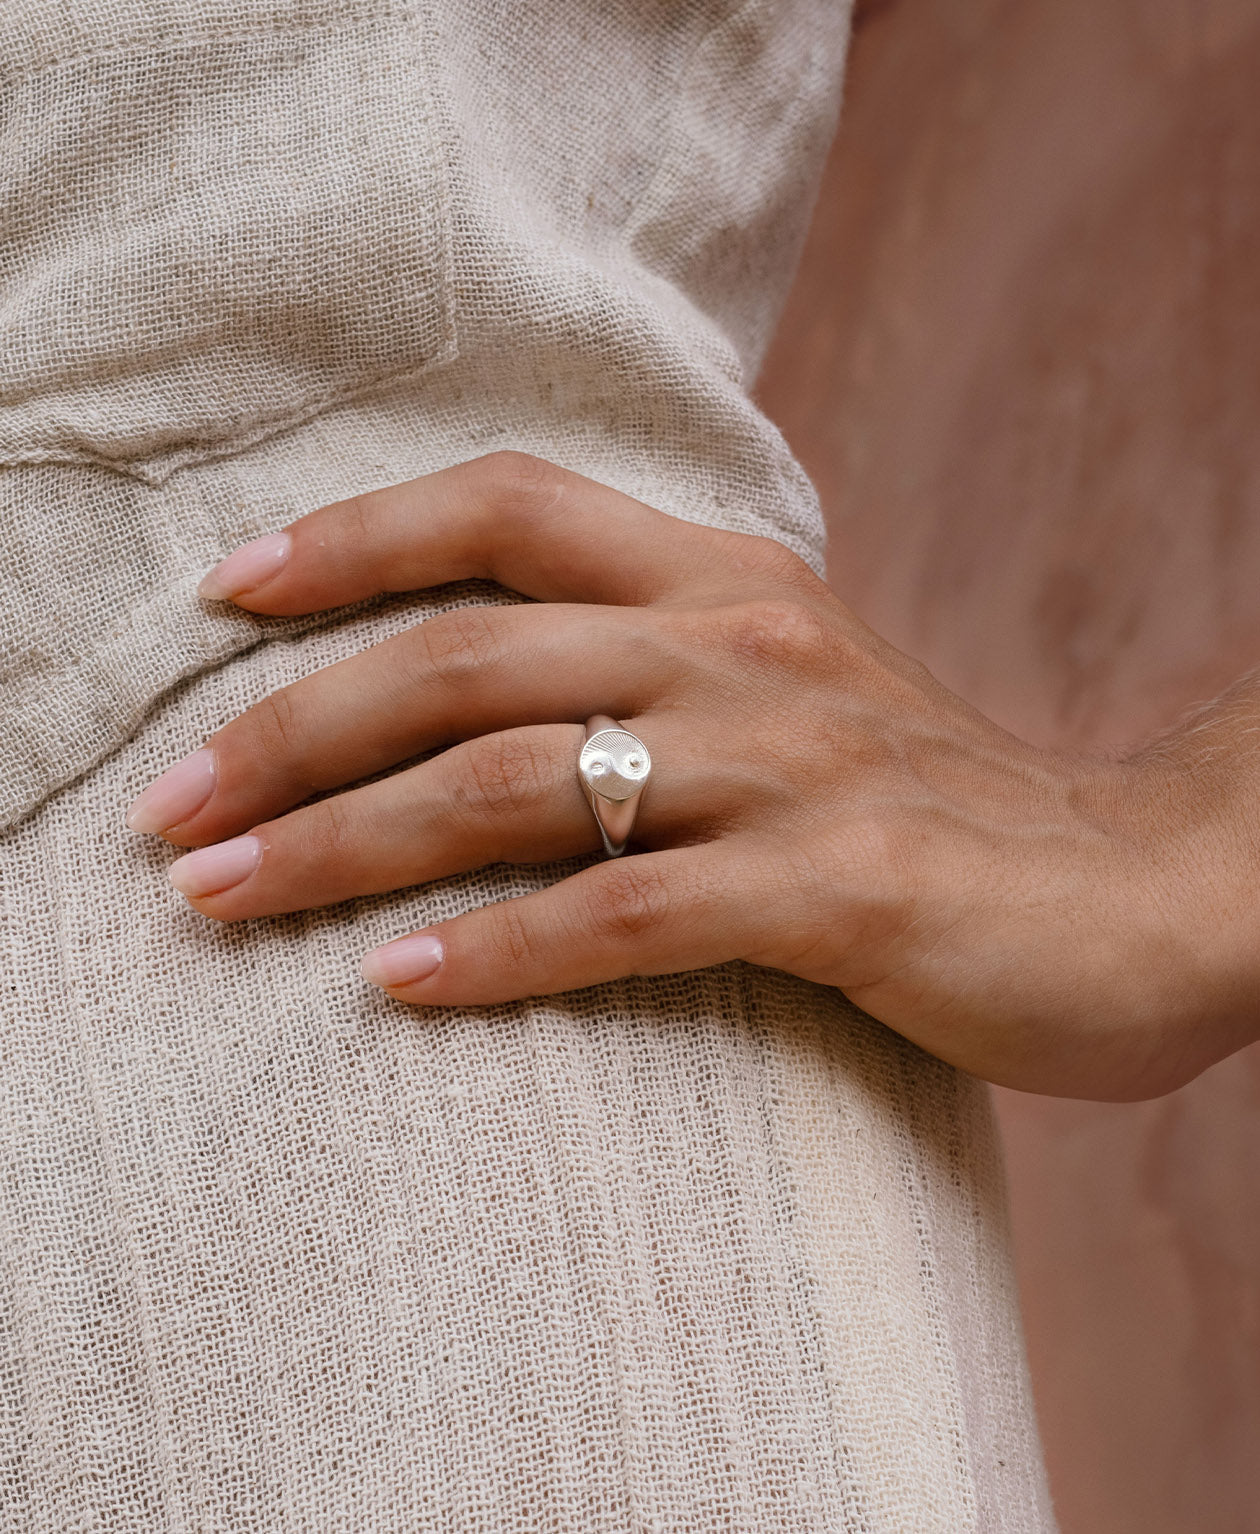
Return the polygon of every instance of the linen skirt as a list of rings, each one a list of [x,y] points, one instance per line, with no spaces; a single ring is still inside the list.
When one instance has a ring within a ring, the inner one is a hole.
[[[0,705],[0,1051],[0,1527],[6,1531],[877,1531],[1046,1530],[1052,1527],[1028,1389],[995,1141],[985,1088],[915,1049],[827,988],[741,962],[488,1008],[404,1008],[358,978],[360,953],[409,929],[564,878],[588,860],[480,871],[321,910],[220,926],[187,907],[163,878],[173,849],[123,828],[125,806],[158,773],[265,694],[450,607],[520,598],[474,580],[287,621],[199,603],[195,582],[224,552],[325,502],[508,446],[540,454],[690,520],[777,536],[822,571],[823,526],[812,487],[747,394],[797,255],[838,104],[848,9],[830,0],[543,0],[525,9],[472,0],[7,0],[0,26]]]

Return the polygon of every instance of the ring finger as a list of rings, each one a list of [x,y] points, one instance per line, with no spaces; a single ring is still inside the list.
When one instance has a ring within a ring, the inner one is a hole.
[[[497,862],[520,863],[551,861],[598,849],[599,832],[577,778],[577,758],[585,734],[581,724],[547,724],[510,729],[457,744],[424,763],[252,827],[249,833],[185,855],[170,867],[171,882],[200,912],[220,920],[235,920],[323,906],[354,897],[406,887]],[[652,715],[642,722],[627,720],[625,726],[648,742],[663,781],[648,781],[633,839],[649,849],[703,840],[721,825],[728,801],[695,755],[694,730],[668,715]]]

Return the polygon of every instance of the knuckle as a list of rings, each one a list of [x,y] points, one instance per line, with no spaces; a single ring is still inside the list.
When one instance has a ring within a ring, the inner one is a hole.
[[[548,461],[525,452],[510,449],[493,452],[477,462],[486,479],[486,487],[496,509],[518,516],[528,516],[548,509],[559,495],[565,475],[563,470]]]
[[[922,867],[928,851],[906,829],[886,817],[869,813],[854,818],[835,835],[830,844],[833,888],[842,892],[849,927],[869,934],[877,932],[884,937],[903,926],[914,906],[917,881],[915,870]]]
[[[543,799],[549,788],[549,769],[544,753],[529,739],[507,734],[480,738],[469,746],[452,794],[466,815],[478,820],[493,819],[531,809]]]
[[[472,607],[452,611],[427,619],[414,630],[422,655],[422,664],[428,676],[437,675],[444,681],[455,684],[465,682],[497,658],[500,652],[500,642],[495,626],[484,609]]]
[[[339,503],[341,529],[346,543],[351,547],[365,547],[373,541],[378,523],[379,501],[368,494],[356,494]]]
[[[728,647],[756,662],[774,666],[793,666],[816,659],[829,640],[829,629],[821,614],[805,602],[782,598],[770,598],[744,603],[722,612],[720,622],[722,638]]]
[[[732,532],[727,536],[732,540],[730,547],[732,555],[744,574],[754,576],[794,591],[815,592],[822,583],[807,562],[777,538],[768,535]]]
[[[858,880],[862,889],[872,893],[901,885],[909,863],[907,841],[904,830],[888,817],[868,812],[854,817],[839,833],[835,851],[838,863],[851,876]]]
[[[494,920],[488,923],[487,942],[490,966],[493,971],[511,974],[527,971],[534,947],[529,930],[518,909],[519,900],[509,898],[497,903],[494,908]]]
[[[263,697],[249,712],[254,729],[257,746],[267,759],[282,760],[291,766],[300,753],[301,733],[291,690],[284,688]]]
[[[652,867],[632,857],[609,867],[603,878],[589,891],[587,911],[589,927],[597,933],[617,939],[638,937],[669,920],[674,903],[671,889],[663,876]]]
[[[355,842],[356,826],[343,795],[337,795],[304,809],[298,816],[298,829],[306,858],[316,863],[339,865],[345,861]]]

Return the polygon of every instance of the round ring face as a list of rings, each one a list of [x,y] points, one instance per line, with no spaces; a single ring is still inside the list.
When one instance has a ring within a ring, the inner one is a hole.
[[[627,730],[605,728],[595,732],[585,743],[579,756],[579,771],[584,781],[593,792],[607,799],[618,801],[627,799],[642,789],[652,768],[650,756],[642,741]]]

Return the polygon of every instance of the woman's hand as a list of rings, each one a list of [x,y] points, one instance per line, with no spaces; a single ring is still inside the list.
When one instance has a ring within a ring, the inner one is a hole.
[[[1107,762],[1039,751],[998,728],[859,622],[799,558],[769,538],[702,528],[523,454],[501,454],[318,510],[229,557],[203,583],[203,592],[259,613],[288,616],[479,575],[538,600],[447,612],[261,700],[139,797],[128,822],[196,850],[172,865],[171,880],[202,913],[223,920],[266,916],[416,884],[496,862],[551,861],[599,849],[599,833],[575,772],[587,716],[608,712],[645,740],[654,760],[629,855],[597,862],[537,893],[488,905],[369,954],[363,972],[404,1002],[470,1006],[743,958],[832,986],[934,1054],[990,1080],[1046,1093],[1132,1098],[1171,1089],[1243,1042],[1256,1023],[1191,924],[1200,885],[1193,818],[1180,810],[1167,761]],[[314,793],[347,785],[442,744],[447,750],[398,774],[294,809]]]

